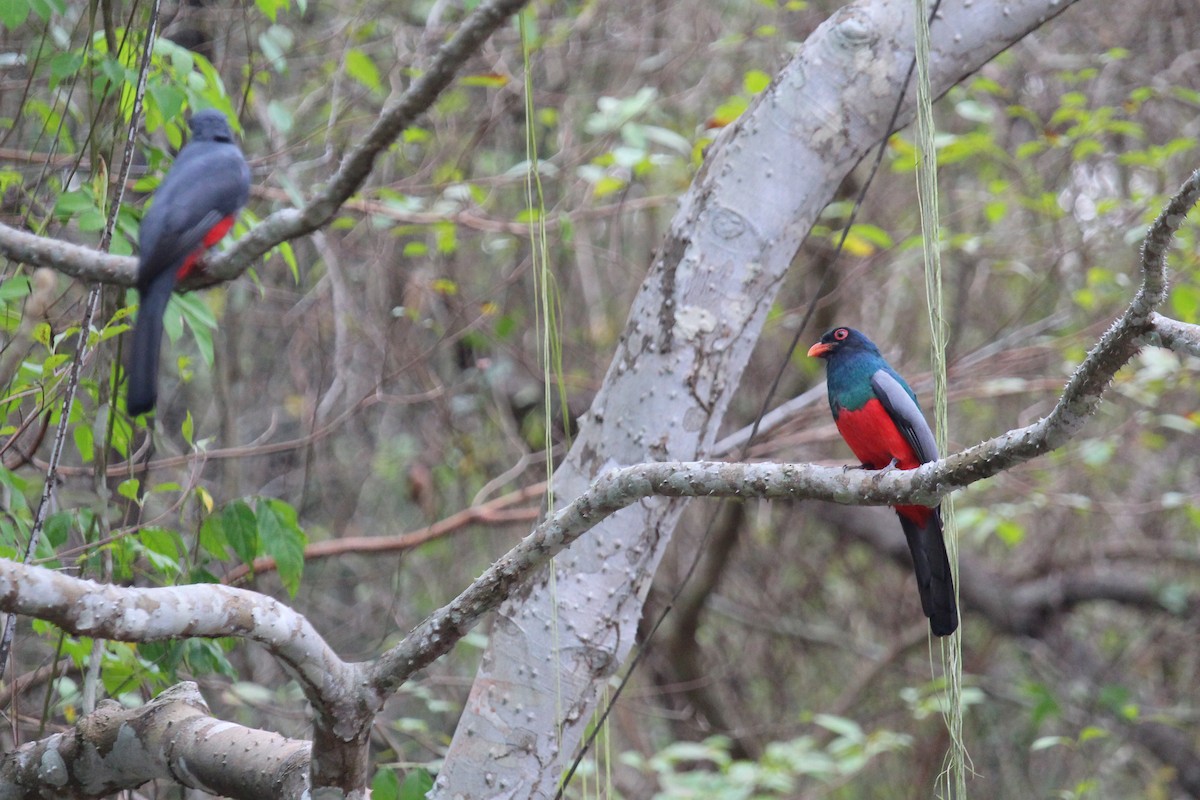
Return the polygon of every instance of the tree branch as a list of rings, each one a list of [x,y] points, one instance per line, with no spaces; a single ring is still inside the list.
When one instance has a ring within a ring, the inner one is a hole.
[[[1169,318],[1156,313],[1151,313],[1150,318],[1152,329],[1145,334],[1144,339],[1147,344],[1163,347],[1178,352],[1200,357],[1200,325],[1186,323]]]
[[[49,621],[73,634],[131,642],[145,642],[179,638],[235,636],[259,642],[295,673],[313,705],[329,709],[354,683],[356,669],[339,658],[304,617],[275,599],[252,591],[213,584],[201,584],[156,588],[129,588],[79,579],[51,570],[0,559],[0,609]]]
[[[241,637],[261,643],[295,675],[315,712],[313,742],[313,785],[336,785],[349,790],[362,785],[369,779],[366,748],[370,724],[385,698],[365,688],[360,678],[364,667],[342,661],[303,615],[270,597],[247,590],[212,584],[201,584],[148,589],[119,587],[75,578],[50,570],[0,559],[0,610],[47,620],[73,634],[124,641],[143,642],[181,638]]]
[[[128,286],[132,286],[137,262],[135,258],[99,252],[92,246],[81,245],[28,233],[0,223],[0,255],[14,262],[49,268],[86,281]]]
[[[52,797],[77,799],[110,797],[116,791],[133,789],[158,778],[237,800],[288,800],[308,795],[309,743],[246,727],[213,718],[195,683],[185,682],[164,691],[156,699],[136,709],[127,709],[112,701],[102,701],[96,711],[80,720],[73,729],[24,745],[4,755],[0,763],[0,796],[17,798]]]

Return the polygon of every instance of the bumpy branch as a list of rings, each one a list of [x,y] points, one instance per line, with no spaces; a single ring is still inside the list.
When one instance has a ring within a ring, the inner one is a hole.
[[[0,609],[49,621],[74,634],[136,643],[176,638],[237,636],[259,642],[295,673],[313,705],[334,712],[339,699],[337,687],[353,687],[357,668],[340,660],[304,616],[270,597],[246,590],[209,584],[144,589],[121,587],[76,578],[51,570],[0,559]]]
[[[243,800],[282,800],[304,796],[308,791],[307,772],[310,744],[269,732],[244,727],[213,718],[195,683],[185,682],[168,689],[144,706],[129,710],[112,701],[102,701],[96,711],[79,721],[73,730],[24,745],[4,755],[0,763],[0,797],[102,798],[121,790],[132,790],[151,780],[167,780],[213,794]]]
[[[210,256],[204,272],[185,284],[192,288],[232,280],[274,246],[316,230],[331,219],[343,203],[362,187],[380,154],[408,127],[432,106],[463,65],[505,20],[521,9],[529,0],[488,0],[475,9],[451,39],[438,50],[429,68],[420,75],[390,108],[385,109],[361,142],[346,156],[325,187],[299,209],[290,208],[274,212],[224,254]],[[14,261],[53,268],[76,277],[120,285],[133,285],[136,260],[128,257],[98,257],[93,248],[40,238],[0,224],[0,254]]]
[[[270,597],[246,590],[210,584],[145,589],[119,587],[75,578],[55,571],[0,559],[0,610],[50,621],[72,634],[123,641],[143,642],[179,638],[238,636],[261,643],[296,676],[314,710],[312,775],[314,786],[337,785],[350,790],[368,780],[366,744],[368,727],[385,699],[361,686],[362,666],[341,661],[303,615]]]
[[[1145,343],[1200,357],[1200,325],[1186,323],[1166,317],[1156,313],[1152,313],[1149,318],[1153,329],[1144,336]]]

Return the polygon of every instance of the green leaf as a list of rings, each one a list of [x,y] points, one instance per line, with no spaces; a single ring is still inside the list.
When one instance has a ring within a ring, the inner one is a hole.
[[[226,541],[230,548],[247,566],[251,566],[255,558],[259,553],[259,527],[254,510],[241,499],[223,508],[220,517],[221,528]]]
[[[1034,140],[1025,142],[1018,146],[1016,150],[1015,156],[1017,160],[1026,160],[1042,152],[1046,147],[1046,143],[1041,140]]]
[[[178,117],[182,110],[187,97],[185,93],[174,86],[155,83],[148,87],[146,97],[154,106],[163,119],[170,119]]]
[[[433,291],[444,296],[453,296],[458,294],[458,285],[452,280],[448,278],[436,278],[430,285]]]
[[[752,95],[758,94],[763,91],[769,86],[771,79],[770,75],[760,70],[753,69],[746,72],[743,77],[743,87],[746,92]]]
[[[987,203],[984,210],[985,216],[989,224],[994,224],[999,222],[1007,216],[1008,206],[1006,202],[999,200],[994,200]]]
[[[1059,736],[1043,736],[1035,740],[1030,747],[1031,751],[1038,751],[1047,749],[1058,746],[1070,745],[1071,741],[1067,737]]]
[[[847,718],[826,714],[817,714],[812,720],[818,725],[851,741],[860,742],[865,739],[864,731],[856,721]]]
[[[500,88],[505,86],[510,82],[508,76],[497,73],[483,73],[464,76],[461,79],[461,84],[465,86],[472,86],[492,88]]]
[[[1072,150],[1072,156],[1075,161],[1083,160],[1092,155],[1100,155],[1105,153],[1105,147],[1098,141],[1090,138],[1081,140],[1075,144]]]
[[[30,4],[25,0],[0,0],[0,24],[11,31],[24,23],[30,11]]]
[[[95,210],[95,203],[89,193],[85,190],[76,190],[62,193],[58,196],[55,206],[55,215],[60,218],[68,218],[87,211]]]
[[[300,279],[299,274],[298,260],[290,243],[284,242],[279,245],[273,252],[278,252],[288,266],[294,280],[298,284]]]
[[[424,800],[427,794],[433,787],[433,778],[427,770],[420,768],[416,768],[409,771],[400,787],[397,800]]]
[[[214,362],[214,351],[213,336],[218,326],[216,318],[209,307],[204,297],[199,293],[174,294],[171,299],[171,305],[193,333],[202,358],[207,366],[211,367]],[[176,327],[177,334],[171,338],[177,338],[181,328]]]
[[[1125,711],[1131,707],[1128,701],[1131,693],[1127,687],[1115,684],[1109,684],[1102,687],[1096,695],[1095,700],[1102,706],[1117,714],[1125,715]]]
[[[47,520],[44,527],[44,544],[48,544],[52,548],[56,548],[66,542],[71,531],[74,526],[74,515],[69,512],[61,512],[50,515]]]
[[[1179,284],[1174,287],[1171,294],[1171,304],[1176,315],[1181,321],[1192,323],[1200,322],[1200,288],[1185,284]]]
[[[71,432],[76,449],[83,463],[91,463],[94,455],[94,445],[92,429],[88,425],[78,424],[72,426]]]
[[[620,191],[624,189],[627,185],[626,181],[620,178],[608,175],[604,175],[596,181],[593,187],[593,195],[597,198],[602,198]]]
[[[276,129],[281,133],[286,134],[291,132],[294,126],[294,118],[290,108],[285,104],[273,99],[267,103],[267,115]]]
[[[272,22],[276,21],[280,10],[287,9],[290,0],[255,0],[255,4],[260,11],[266,17]]]
[[[140,481],[135,478],[131,478],[125,480],[118,484],[117,489],[118,495],[134,502],[139,502],[138,494],[140,486]]]
[[[271,67],[275,71],[281,73],[286,71],[286,54],[292,47],[294,43],[294,35],[290,29],[284,26],[273,24],[259,36],[259,46]]]
[[[49,60],[51,87],[55,87],[65,79],[72,78],[79,73],[85,62],[82,53],[72,51],[57,54]],[[1,6],[9,0],[0,0]]]
[[[226,559],[231,548],[228,540],[224,533],[223,514],[212,514],[205,518],[200,528],[199,539],[200,546],[204,551],[220,560]]]
[[[382,90],[380,73],[374,62],[368,55],[358,48],[351,48],[346,52],[344,62],[347,73],[352,78],[369,89],[377,92]]]
[[[1025,537],[1025,529],[1019,522],[1012,520],[1001,520],[996,525],[995,532],[999,539],[1010,547],[1014,547],[1021,543]]]
[[[304,564],[303,552],[308,538],[299,526],[295,509],[284,501],[272,498],[259,499],[257,506],[258,530],[264,553],[274,558],[281,581],[291,596],[296,596]]]
[[[155,569],[166,575],[177,575],[181,572],[180,559],[182,552],[178,536],[172,531],[157,527],[142,527],[138,534],[137,540],[143,548],[143,555]]]
[[[31,283],[28,277],[24,275],[14,275],[3,280],[0,284],[0,303],[6,303],[18,300],[22,300],[30,294],[32,290]]]
[[[373,777],[371,787],[371,800],[399,800],[401,788],[400,780],[394,770],[386,768],[380,768]]]
[[[853,234],[869,242],[879,248],[884,249],[890,248],[894,246],[894,241],[890,234],[885,230],[875,225],[864,223],[857,223],[850,229]]]

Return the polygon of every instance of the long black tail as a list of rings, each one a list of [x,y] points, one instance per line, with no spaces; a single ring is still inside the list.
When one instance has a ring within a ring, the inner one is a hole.
[[[910,518],[902,510],[898,512],[913,561],[923,612],[929,619],[932,633],[937,636],[948,636],[958,628],[958,617],[952,573],[944,540],[940,508],[932,510],[922,523]]]
[[[166,274],[169,280],[160,280],[153,282],[147,291],[139,291],[140,302],[128,363],[127,399],[126,407],[129,414],[134,417],[154,409],[157,397],[157,382],[160,348],[163,328],[162,319],[174,286],[173,271]]]

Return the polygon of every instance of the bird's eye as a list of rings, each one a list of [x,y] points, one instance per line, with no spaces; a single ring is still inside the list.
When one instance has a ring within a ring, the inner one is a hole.
[[[840,341],[845,340],[849,334],[849,330],[845,328],[840,328],[834,331],[833,337],[835,340]]]

